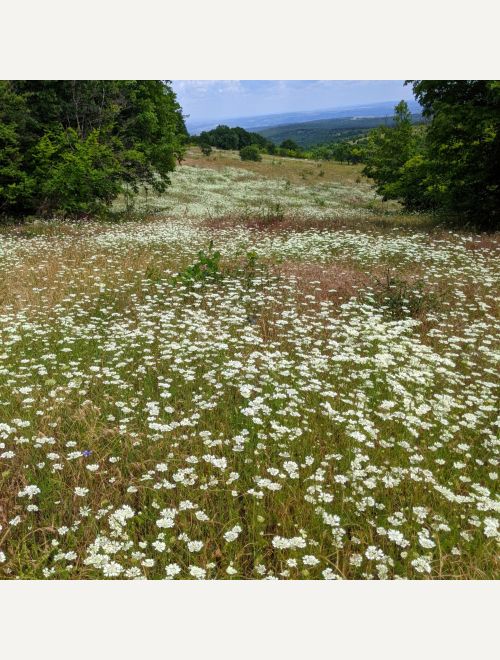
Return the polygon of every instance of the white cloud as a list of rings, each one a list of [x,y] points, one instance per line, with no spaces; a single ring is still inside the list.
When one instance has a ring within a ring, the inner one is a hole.
[[[192,96],[202,96],[208,93],[235,93],[244,91],[241,81],[237,80],[180,80],[178,81],[174,81],[176,90],[180,93]]]

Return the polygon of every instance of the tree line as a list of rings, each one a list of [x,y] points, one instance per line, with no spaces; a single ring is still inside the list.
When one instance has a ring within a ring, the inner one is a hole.
[[[75,215],[101,212],[124,190],[137,191],[140,186],[147,186],[159,192],[164,191],[169,182],[168,176],[181,156],[188,137],[180,107],[168,81],[0,81],[0,214],[15,215],[61,213]]]
[[[500,81],[465,81],[410,81],[416,98],[422,106],[425,123],[415,124],[406,102],[402,101],[396,106],[393,124],[376,128],[357,140],[319,147],[312,152],[314,157],[364,164],[363,173],[375,181],[378,192],[386,199],[400,200],[408,210],[434,212],[456,223],[497,230],[500,220]]]

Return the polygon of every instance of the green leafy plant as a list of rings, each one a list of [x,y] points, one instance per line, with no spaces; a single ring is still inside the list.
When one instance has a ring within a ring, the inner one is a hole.
[[[173,278],[175,284],[180,283],[188,287],[192,287],[195,283],[212,282],[220,281],[223,277],[220,267],[221,252],[213,250],[213,241],[210,241],[207,253],[201,249],[198,253],[198,260],[193,264],[189,266],[179,273]]]
[[[64,132],[48,133],[39,141],[35,152],[36,168],[35,173],[40,182],[39,187],[39,210],[62,210],[71,214],[95,213],[110,204],[120,190],[120,163],[110,147],[101,141],[99,131],[93,131],[83,140],[74,129],[68,129]]]
[[[199,136],[194,136],[191,138],[195,144],[204,145],[209,145],[224,150],[239,150],[249,145],[255,145],[271,154],[275,153],[275,145],[258,133],[249,132],[240,127],[231,127],[224,125],[220,125],[209,131],[202,131]]]
[[[407,318],[417,318],[430,311],[436,310],[439,306],[443,296],[435,292],[426,290],[425,283],[422,279],[406,280],[387,269],[384,278],[375,277],[375,283],[373,294],[365,297],[364,302],[375,305],[382,310],[384,314],[395,320]]]
[[[248,290],[253,281],[257,276],[260,269],[260,266],[257,253],[254,251],[248,251],[245,255],[242,269],[243,279]]]
[[[285,217],[285,210],[281,202],[277,201],[270,204],[263,209],[261,213],[261,218],[266,222],[270,223],[283,221]]]

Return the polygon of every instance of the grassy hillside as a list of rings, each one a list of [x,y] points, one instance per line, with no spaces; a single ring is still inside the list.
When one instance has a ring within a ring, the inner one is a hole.
[[[319,144],[335,142],[346,139],[350,139],[366,133],[371,129],[381,125],[392,125],[392,116],[387,117],[356,117],[325,119],[300,123],[288,124],[266,128],[255,129],[253,130],[276,144],[280,144],[283,140],[291,139],[304,148]],[[413,114],[412,117],[415,123],[422,121],[421,114]]]
[[[261,162],[242,161],[238,152],[214,149],[211,156],[203,157],[197,148],[191,148],[187,154],[184,164],[205,169],[210,169],[224,172],[227,168],[243,170],[264,178],[271,184],[271,180],[280,180],[286,184],[293,184],[306,185],[309,189],[331,183],[345,183],[351,186],[358,184],[362,187],[371,189],[368,180],[362,176],[363,165],[358,164],[354,165],[343,164],[333,161],[318,161],[275,156],[263,154]],[[227,190],[228,195],[231,195],[231,191]]]
[[[218,152],[207,158],[192,150],[187,161],[172,174],[172,187],[163,195],[137,197],[135,217],[123,222],[30,222],[0,230],[0,577],[54,579],[292,579],[493,578],[498,576],[498,468],[497,415],[500,237],[442,229],[426,216],[402,214],[397,204],[382,202],[355,167],[268,157],[260,163],[242,163],[234,153]]]

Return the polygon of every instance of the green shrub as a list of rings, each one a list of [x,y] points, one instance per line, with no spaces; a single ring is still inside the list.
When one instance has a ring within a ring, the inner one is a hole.
[[[45,134],[37,146],[35,152],[35,159],[37,163],[35,174],[39,182],[39,209],[43,212],[61,211],[72,215],[98,212],[111,203],[121,189],[121,165],[111,148],[100,141],[99,131],[92,131],[87,138],[81,139],[75,130],[68,129],[57,134]]]
[[[198,253],[198,260],[193,264],[189,266],[177,274],[173,279],[174,283],[180,283],[186,286],[190,287],[197,283],[201,283],[207,281],[215,282],[220,280],[223,276],[220,269],[220,264],[221,252],[213,250],[213,240],[209,244],[208,252],[200,250]]]
[[[280,144],[280,148],[284,150],[291,151],[299,151],[300,149],[299,145],[293,140],[291,139],[286,139]]]
[[[240,149],[239,153],[241,160],[248,161],[261,161],[262,157],[259,149],[257,145],[249,145]]]

